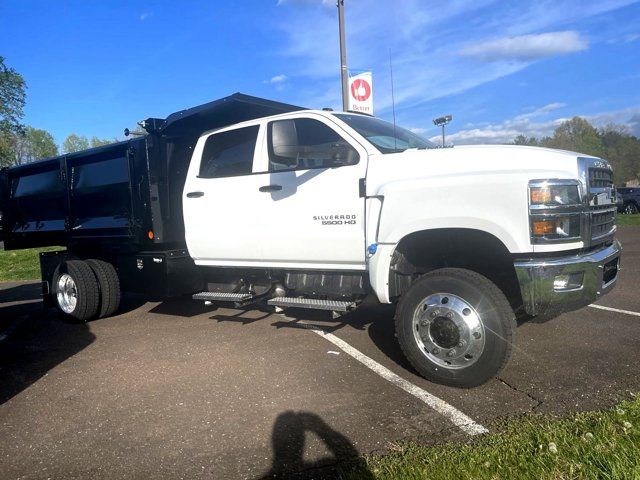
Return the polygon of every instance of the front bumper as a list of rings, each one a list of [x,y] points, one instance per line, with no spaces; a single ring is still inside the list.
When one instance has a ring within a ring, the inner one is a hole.
[[[531,316],[548,316],[578,309],[591,303],[601,296],[607,293],[615,286],[620,264],[621,244],[615,239],[613,244],[587,254],[556,258],[515,261],[514,264],[522,295],[525,311]]]

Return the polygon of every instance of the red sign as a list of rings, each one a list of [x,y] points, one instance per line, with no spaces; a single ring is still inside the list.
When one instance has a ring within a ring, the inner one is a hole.
[[[354,99],[358,101],[365,101],[370,98],[371,92],[371,86],[366,80],[362,79],[355,79],[351,85],[351,93]]]

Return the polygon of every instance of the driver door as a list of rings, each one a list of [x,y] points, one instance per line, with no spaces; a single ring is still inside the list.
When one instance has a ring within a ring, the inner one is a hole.
[[[261,169],[265,172],[253,175],[259,179],[261,196],[258,206],[262,228],[259,235],[263,259],[266,264],[288,268],[302,268],[356,270],[365,270],[365,198],[360,196],[359,182],[366,176],[367,151],[337,125],[322,116],[313,119],[308,115],[267,122],[261,157]]]

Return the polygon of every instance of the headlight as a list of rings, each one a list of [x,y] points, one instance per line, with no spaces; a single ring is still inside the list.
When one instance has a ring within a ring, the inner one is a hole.
[[[582,214],[584,206],[581,200],[580,186],[578,180],[537,180],[529,182],[529,204],[530,230],[532,243],[556,243],[581,240],[582,224]]]
[[[546,205],[550,206],[567,205],[575,205],[580,204],[580,198],[578,185],[549,184],[543,181],[543,184],[535,186],[530,186],[530,205]]]

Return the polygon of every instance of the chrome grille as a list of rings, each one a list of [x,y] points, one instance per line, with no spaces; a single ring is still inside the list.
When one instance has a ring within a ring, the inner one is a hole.
[[[589,184],[590,188],[612,188],[614,184],[613,179],[613,172],[609,169],[605,168],[589,167]]]
[[[593,241],[611,233],[615,225],[616,215],[616,209],[609,207],[592,207],[591,214],[591,236]]]
[[[587,188],[585,201],[588,205],[586,232],[586,245],[595,245],[606,242],[613,238],[616,230],[616,214],[615,193],[612,170],[608,162],[600,159],[587,158],[581,157],[579,161],[584,182]]]

